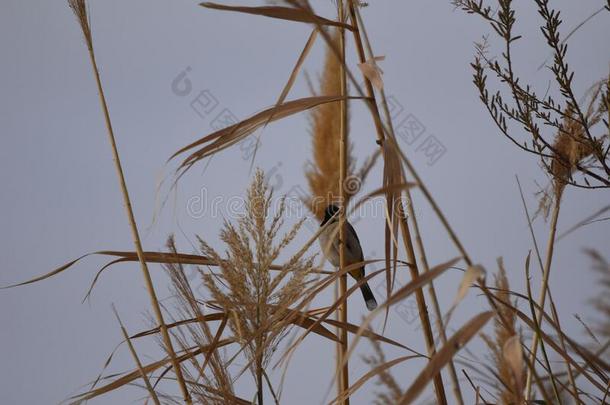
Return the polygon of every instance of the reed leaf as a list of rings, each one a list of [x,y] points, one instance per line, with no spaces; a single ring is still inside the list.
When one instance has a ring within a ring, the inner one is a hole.
[[[353,27],[348,24],[330,20],[309,12],[305,9],[299,9],[290,7],[274,6],[260,6],[256,7],[236,6],[231,6],[208,2],[202,2],[200,6],[211,9],[226,11],[230,11],[249,14],[264,16],[272,18],[298,22],[309,23],[330,26],[341,27],[353,31]]]
[[[493,312],[489,311],[481,313],[473,318],[460,328],[434,356],[430,360],[426,366],[407,390],[399,402],[400,405],[405,405],[413,402],[421,393],[429,382],[433,379],[461,348],[467,344],[470,340],[493,316]]]

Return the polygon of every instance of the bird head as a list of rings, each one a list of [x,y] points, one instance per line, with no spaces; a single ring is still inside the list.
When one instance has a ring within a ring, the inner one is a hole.
[[[330,220],[339,210],[339,209],[336,205],[332,204],[331,204],[327,206],[325,210],[325,215],[323,223],[324,224]]]

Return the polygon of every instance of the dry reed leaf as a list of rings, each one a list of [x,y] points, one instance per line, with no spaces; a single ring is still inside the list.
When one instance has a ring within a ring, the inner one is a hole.
[[[402,218],[402,192],[394,190],[391,187],[386,190],[386,197],[385,216],[386,224],[384,232],[384,252],[386,263],[386,268],[389,269],[386,273],[386,285],[387,297],[392,294],[396,272],[399,245],[398,240],[398,231]],[[383,186],[388,187],[393,185],[400,184],[404,182],[403,168],[398,155],[400,148],[392,142],[392,138],[386,138],[386,142],[382,143],[382,154],[384,159],[383,172]],[[386,309],[384,324],[384,330],[386,325],[389,314],[389,305]]]
[[[321,96],[319,97],[311,97],[288,101],[276,107],[275,106],[258,113],[242,121],[208,135],[180,149],[171,156],[168,161],[187,151],[202,145],[207,144],[189,155],[179,166],[177,170],[184,173],[196,162],[206,157],[225,149],[243,139],[270,121],[275,121],[300,112],[310,109],[319,105],[343,100],[354,99],[362,99],[362,97]]]
[[[356,211],[361,205],[365,203],[369,200],[373,198],[378,196],[385,195],[389,192],[402,191],[417,187],[418,183],[408,182],[406,183],[396,184],[392,185],[388,185],[377,189],[364,196],[358,201],[356,202],[350,210],[350,214]]]
[[[109,355],[104,363],[100,372],[98,375],[91,384],[89,390],[92,390],[97,384],[100,381],[104,378],[103,375],[105,371],[108,367],[112,361],[113,358],[118,350],[124,342],[120,342],[120,343],[116,345]]]
[[[406,298],[442,274],[462,259],[458,257],[447,262],[436,266],[429,271],[420,275],[416,278],[412,279],[409,283],[401,288],[388,298],[388,300],[369,313],[362,322],[345,357],[347,359],[351,356],[361,337],[365,332],[374,318],[376,316],[392,305]],[[412,352],[419,354],[415,351]]]
[[[323,326],[315,322],[317,321],[304,313],[293,309],[287,309],[288,315],[292,315],[289,322],[302,328],[306,330],[310,330],[315,333],[336,342],[340,342],[337,336]]]
[[[610,338],[610,262],[598,251],[591,249],[585,249],[585,253],[592,259],[593,269],[599,276],[597,285],[600,289],[598,293],[593,295],[590,301],[600,316],[595,322],[595,331],[605,338]],[[590,334],[594,336],[592,331]]]
[[[275,6],[260,6],[256,7],[236,6],[230,6],[209,2],[204,2],[199,5],[206,8],[227,11],[231,11],[244,13],[291,21],[339,27],[352,31],[353,27],[350,25],[327,19],[309,12],[307,9],[303,8],[297,9],[298,8]]]
[[[384,372],[396,365],[412,359],[421,357],[422,356],[412,355],[410,356],[406,356],[400,357],[390,361],[384,363],[376,367],[368,372],[354,383],[349,388],[347,392],[342,392],[341,395],[329,402],[331,404],[339,404],[347,398],[351,396],[362,386],[369,380],[383,372]]]
[[[340,322],[332,321],[328,319],[334,313],[341,303],[343,299],[348,297],[357,290],[360,286],[374,277],[385,271],[385,269],[381,269],[365,276],[365,277],[349,288],[344,296],[338,297],[333,304],[326,309],[325,313],[316,318],[316,322],[311,326],[288,347],[282,356],[278,361],[278,364],[284,362],[296,349],[309,333],[312,327],[323,322],[330,323],[342,328],[347,328],[348,332],[360,334],[375,340],[383,341],[410,351],[419,355],[420,353],[389,339],[373,333],[367,330],[361,333],[359,326],[354,332],[353,324],[344,324]],[[318,283],[318,285],[314,286],[303,301],[302,305],[307,305],[322,291],[329,286],[334,284],[337,279],[362,265],[379,262],[378,259],[373,261],[366,261],[362,263],[357,263],[347,266],[343,269],[334,273]]]
[[[290,75],[288,80],[281,93],[276,103],[276,108],[278,108],[285,100],[289,92],[292,88],[299,72],[303,64],[314,44],[317,37],[318,32],[316,28],[314,28],[307,41]]]
[[[502,350],[504,359],[509,365],[514,377],[516,392],[521,392],[524,368],[523,356],[523,352],[519,336],[514,335],[505,342]]]
[[[213,356],[216,352],[221,337],[226,327],[229,318],[225,315],[222,319],[222,321],[217,330],[209,346],[209,350],[205,354],[204,361],[200,369],[198,379],[202,377],[208,364],[208,363],[212,362],[212,369],[216,366],[214,362]],[[230,391],[226,389],[229,387],[224,386],[223,394],[225,394],[229,391],[231,394],[234,388],[230,387]],[[228,377],[228,370],[224,369],[223,377]],[[221,380],[220,383],[226,382]],[[209,331],[204,330],[204,333]],[[195,336],[194,332],[192,336]],[[220,380],[217,377],[216,380]]]
[[[391,345],[405,349],[411,351],[408,347],[396,341],[380,335],[368,329],[362,333],[362,336],[366,337],[372,340],[387,343]],[[324,322],[339,328],[344,329],[353,334],[355,334],[358,332],[359,326],[348,322],[342,322],[332,319],[325,319]],[[419,354],[415,354],[416,357],[422,357],[423,355]]]
[[[489,311],[481,313],[473,318],[458,330],[437,353],[433,356],[425,367],[405,393],[399,402],[402,405],[413,403],[427,385],[442,369],[464,345],[466,345],[470,340],[494,315],[494,311]]]
[[[289,78],[275,104],[275,108],[278,108],[285,100],[292,87],[303,64],[306,58],[314,44],[317,37],[318,32],[317,28],[314,28],[307,41],[289,77]],[[258,150],[260,134],[257,139],[251,161],[251,165],[254,163]],[[272,119],[273,115],[270,115],[263,127],[265,127]]]
[[[112,382],[101,387],[79,395],[72,397],[73,400],[72,404],[79,404],[83,402],[115,390],[132,382],[140,377],[141,373],[139,369],[126,374],[113,382]],[[171,359],[167,356],[165,359],[154,362],[145,366],[143,366],[142,371],[148,374],[170,363]],[[177,356],[178,362],[181,363],[190,359],[209,350],[208,346],[203,348],[198,348],[187,352],[181,355]],[[225,346],[234,342],[234,339],[224,339],[216,346],[219,347]]]
[[[332,319],[326,319],[328,313],[332,314],[334,311],[331,307],[323,309],[325,313],[321,318],[317,318],[296,310],[289,309],[289,313],[297,316],[289,318],[289,322],[306,330],[306,334],[310,331],[334,341],[340,342],[337,336],[321,325],[320,322],[322,321],[340,329],[344,329],[351,333],[356,333],[358,329],[358,326],[347,322],[342,322]],[[407,347],[393,340],[377,334],[371,331],[367,331],[362,335],[371,339],[387,343],[402,348],[409,350]],[[354,287],[359,287],[358,285]]]
[[[552,317],[545,312],[542,312],[543,319],[547,323],[572,347],[573,351],[584,359],[587,363],[587,367],[591,369],[601,377],[605,371],[610,372],[610,365],[600,358],[598,354],[594,354],[565,334],[561,329],[554,321]],[[533,320],[506,300],[499,299],[497,296],[493,296],[494,300],[508,308],[531,329],[535,328]],[[542,331],[541,338],[555,350],[559,347],[555,341],[550,339],[549,335]],[[583,369],[574,363],[574,359],[564,351],[560,351],[559,354],[572,365],[581,372]],[[526,301],[530,298],[526,295],[511,291],[509,293]],[[533,302],[533,306],[538,312],[542,309],[537,303]]]
[[[146,261],[150,263],[171,264],[186,264],[212,266],[218,266],[221,264],[205,256],[179,253],[149,252],[145,252],[144,256]],[[83,302],[89,298],[101,274],[112,265],[124,262],[137,262],[138,258],[135,252],[97,252],[94,254],[105,254],[115,256],[119,255],[124,257],[110,262],[103,266],[96,274],[83,300]],[[275,271],[283,271],[286,265],[275,265],[271,264],[268,269]],[[311,273],[320,274],[330,274],[333,272],[315,269]]]
[[[139,261],[136,252],[126,251],[105,251],[98,251],[85,254],[55,269],[50,272],[23,282],[0,287],[0,289],[7,289],[38,282],[58,274],[66,270],[81,260],[89,256],[96,255],[103,255],[119,257],[121,258],[109,264],[131,261],[135,262]],[[185,254],[178,254],[178,257],[171,258],[173,254],[156,252],[144,252],[144,258],[146,262],[155,263],[179,263],[190,264],[215,265],[212,261],[204,256]]]
[[[599,378],[605,379],[603,369],[610,372],[610,365],[606,364],[597,356],[583,348],[562,332],[554,323],[552,319],[548,314],[544,313],[544,321],[552,325],[557,333],[561,333],[563,338],[569,343],[577,354],[580,355],[585,362],[587,367],[591,369]],[[580,373],[592,384],[597,388],[602,390],[606,388],[589,374],[585,368],[568,353],[562,349],[558,343],[544,331],[540,330],[540,338],[576,370]],[[536,330],[536,325],[533,320],[517,308],[508,302],[501,300],[494,296],[491,296],[496,302],[510,308],[520,320],[526,324],[531,330]],[[514,293],[518,296],[527,300],[527,296]],[[536,303],[533,303],[537,310],[540,309]]]
[[[576,224],[570,227],[557,236],[557,241],[562,239],[578,229],[585,226],[598,222],[605,221],[609,219],[608,217],[602,218],[598,218],[603,214],[610,211],[610,205],[606,205],[606,206],[596,211],[595,213],[580,221]]]
[[[485,278],[486,272],[484,268],[480,265],[473,265],[469,266],[462,279],[453,305],[454,306],[461,302],[466,295],[469,289],[474,282],[482,280]]]
[[[137,253],[132,251],[112,251],[105,250],[87,253],[47,273],[25,281],[5,286],[0,286],[0,290],[13,288],[38,282],[54,276],[68,269],[83,259],[95,255],[103,255],[119,257],[103,266],[96,274],[91,284],[83,301],[89,297],[102,272],[103,272],[112,265],[125,262],[138,262]],[[207,257],[200,255],[187,254],[181,253],[159,252],[148,251],[144,253],[144,258],[147,263],[153,263],[168,264],[173,263],[212,266],[218,266],[218,263]],[[270,270],[281,271],[285,266],[283,265],[271,265]],[[313,272],[319,274],[332,274],[332,271],[314,270]]]
[[[119,324],[124,340],[127,344],[133,359],[136,364],[147,389],[153,401],[156,405],[160,405],[160,402],[158,398],[157,394],[154,389],[151,385],[147,373],[143,369],[142,365],[136,350],[132,343],[128,333],[120,317],[116,308],[113,303],[112,308],[116,318]]]
[[[462,300],[464,299],[470,287],[477,281],[485,279],[486,272],[484,268],[480,265],[470,265],[467,269],[463,276],[455,298],[453,303],[447,313],[445,322],[443,323],[446,325],[448,324],[454,311]]]
[[[242,398],[238,397],[234,395],[227,395],[227,393],[204,384],[198,383],[194,381],[187,381],[190,386],[195,387],[199,387],[203,389],[207,392],[217,395],[220,398],[216,399],[224,402],[215,402],[215,405],[223,405],[227,404],[227,400],[230,400],[229,404],[234,405],[252,405],[252,401],[246,400]]]
[[[363,63],[357,64],[363,74],[371,83],[374,87],[381,91],[383,88],[383,83],[382,76],[383,72],[376,62],[385,60],[385,56],[379,56],[367,60]]]
[[[529,272],[530,265],[531,251],[529,251],[525,261],[525,272],[527,295],[532,318],[536,322],[533,330],[534,336],[533,344],[536,345],[539,343],[541,352],[543,356],[544,366],[550,377],[553,392],[558,402],[561,402],[559,398],[556,378],[555,378],[545,346],[544,340],[540,340],[541,323],[540,318],[541,314],[536,314],[533,295],[532,295],[530,271]],[[532,366],[528,371],[527,379],[531,378],[535,372],[534,368],[537,356],[536,352],[537,348],[530,350],[530,359]],[[546,401],[550,402],[550,397],[548,394],[546,389],[538,377],[534,377],[540,390],[540,393]],[[529,397],[530,385],[526,380],[525,396]],[[509,364],[510,372],[512,374],[512,368]],[[564,341],[560,342],[564,347]],[[515,382],[515,384],[519,384],[519,382]]]
[[[218,313],[214,313],[194,318],[180,320],[172,323],[169,323],[165,326],[169,329],[194,323],[203,322],[209,322],[221,320],[225,318],[225,312],[220,312]],[[129,337],[132,339],[134,339],[159,333],[159,326],[154,328],[140,332]]]
[[[388,299],[382,306],[390,306],[406,298],[415,291],[419,289],[423,286],[432,281],[446,271],[451,268],[462,259],[458,257],[434,267],[424,274],[420,274],[417,278],[413,279],[406,285],[401,288],[391,296]]]
[[[323,307],[311,309],[306,312],[308,316],[316,317],[321,315],[325,313],[329,308],[328,305],[327,307]]]
[[[18,283],[0,287],[0,289],[7,289],[25,285],[37,282],[46,279],[62,272],[84,258],[91,255],[98,254],[104,254],[101,252],[94,252],[83,255],[78,258],[59,267],[48,273],[42,275],[23,282]]]

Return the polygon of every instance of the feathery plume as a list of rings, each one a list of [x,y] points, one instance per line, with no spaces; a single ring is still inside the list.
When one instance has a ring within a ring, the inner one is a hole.
[[[310,280],[314,257],[303,259],[301,252],[291,258],[275,276],[271,276],[270,267],[279,256],[281,252],[296,236],[302,222],[298,223],[280,238],[277,234],[282,227],[285,208],[283,199],[277,212],[273,217],[270,212],[272,193],[268,188],[262,170],[257,170],[247,194],[246,209],[245,215],[237,221],[236,226],[226,221],[219,237],[228,247],[224,258],[200,238],[202,253],[219,263],[220,274],[212,274],[199,270],[205,285],[210,292],[215,304],[223,308],[225,314],[230,314],[228,325],[240,343],[245,346],[253,374],[258,380],[260,396],[262,384],[262,375],[279,343],[289,331],[291,324],[289,318],[291,306],[298,305],[303,297],[303,292]]]
[[[565,186],[571,179],[573,173],[577,170],[577,166],[581,165],[589,158],[595,156],[601,156],[601,149],[603,145],[603,137],[591,140],[586,136],[585,129],[577,114],[573,105],[568,104],[564,112],[563,122],[559,129],[554,142],[555,155],[551,162],[550,171],[553,177],[555,196],[560,196]],[[589,128],[594,126],[602,120],[607,110],[607,106],[603,99],[597,103],[605,82],[602,81],[593,86],[590,90],[591,95],[586,111],[585,120]]]
[[[310,210],[317,218],[322,219],[324,215],[324,210],[329,203],[339,198],[340,194],[339,184],[340,180],[339,159],[340,137],[341,118],[339,101],[322,105],[312,111],[310,117],[313,146],[313,161],[310,167],[306,172],[306,176],[312,196],[306,202]],[[340,69],[341,63],[330,47],[326,53],[326,58],[319,91],[320,96],[340,95],[341,84]],[[351,178],[354,169],[353,158],[348,151],[347,162],[347,168],[348,178]],[[337,29],[333,35],[333,42],[337,47],[339,43],[339,33]]]
[[[82,30],[85,41],[89,51],[93,51],[92,41],[92,37],[90,27],[88,14],[87,5],[85,0],[68,0],[69,7],[71,8]]]
[[[501,316],[496,315],[494,319],[494,336],[491,337],[485,334],[481,335],[489,349],[492,360],[496,368],[498,377],[501,381],[497,390],[497,394],[500,399],[499,403],[506,405],[517,403],[521,397],[514,392],[515,387],[524,387],[525,383],[525,367],[517,373],[512,360],[506,353],[505,346],[511,346],[515,339],[519,339],[520,335],[516,328],[516,315],[514,310],[508,306],[501,305],[496,309],[500,312]],[[500,301],[510,303],[511,301],[510,288],[506,272],[502,258],[497,259],[499,270],[495,278],[495,285],[497,290],[494,294]],[[502,323],[501,318],[507,320],[506,324]],[[514,380],[519,377],[519,381]]]

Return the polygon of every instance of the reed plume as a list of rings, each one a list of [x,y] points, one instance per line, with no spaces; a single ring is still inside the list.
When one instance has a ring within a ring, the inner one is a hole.
[[[337,200],[340,195],[340,165],[339,158],[341,123],[341,107],[339,101],[322,105],[313,110],[310,115],[313,152],[313,162],[305,173],[311,193],[310,198],[306,202],[311,212],[319,219],[324,218],[324,209],[332,202]],[[320,80],[319,95],[324,96],[339,95],[341,90],[341,80],[340,69],[341,63],[330,47],[327,48],[323,73]],[[354,160],[350,152],[346,155],[348,177],[354,173]],[[339,47],[339,30],[335,30],[332,36],[333,45]],[[347,198],[354,194],[347,192]],[[349,132],[349,126],[345,131]],[[348,151],[351,151],[351,143]],[[351,188],[347,187],[346,192]]]
[[[282,251],[296,236],[302,222],[297,223],[292,229],[279,238],[278,233],[282,226],[285,209],[284,200],[281,201],[278,211],[272,217],[270,211],[273,192],[266,185],[263,172],[258,169],[247,194],[245,215],[237,221],[237,226],[226,221],[219,238],[227,245],[226,257],[222,257],[204,241],[200,239],[202,253],[219,263],[220,274],[216,275],[199,270],[205,285],[210,292],[215,303],[222,308],[228,316],[228,324],[236,338],[244,347],[251,364],[251,370],[257,380],[259,403],[262,403],[262,378],[264,370],[282,338],[288,333],[291,324],[287,318],[291,306],[299,303],[313,269],[313,257],[302,258],[302,252],[292,257],[273,278],[270,273],[270,268]]]
[[[499,313],[494,318],[494,335],[490,336],[486,334],[481,335],[489,350],[492,362],[495,367],[500,384],[496,387],[497,391],[497,395],[500,399],[499,403],[506,405],[518,403],[523,396],[519,393],[514,392],[516,387],[524,387],[525,383],[525,368],[521,369],[521,373],[515,373],[512,366],[507,358],[504,349],[511,338],[519,337],[516,322],[517,318],[513,306],[501,305],[497,308]],[[495,277],[495,284],[496,290],[494,294],[498,301],[507,303],[511,303],[510,287],[503,261],[500,257],[498,263],[499,270]],[[505,323],[501,322],[504,318]]]
[[[602,155],[603,139],[606,135],[601,138],[592,140],[587,137],[585,128],[578,116],[575,107],[569,103],[564,112],[563,123],[559,127],[554,143],[555,154],[551,162],[550,171],[553,177],[555,195],[557,196],[561,194],[565,186],[570,180],[574,172],[589,158]],[[599,100],[599,96],[603,94],[603,80],[589,89],[590,97],[585,114],[585,119],[588,127],[593,127],[603,119],[608,107],[604,99]]]

